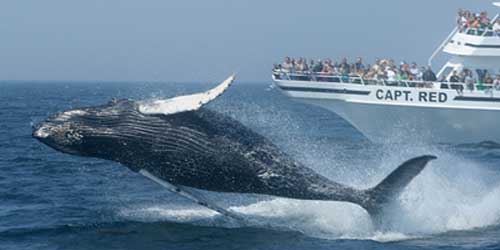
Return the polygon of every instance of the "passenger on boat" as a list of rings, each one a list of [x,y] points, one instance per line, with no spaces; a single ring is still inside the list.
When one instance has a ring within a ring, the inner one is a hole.
[[[493,84],[493,80],[494,81],[490,74],[488,73],[486,73],[485,77],[484,77],[482,82],[486,84]]]
[[[392,67],[391,67],[386,70],[386,76],[387,80],[391,82],[395,82],[396,80],[397,75],[396,74],[395,69]]]
[[[281,65],[283,70],[288,71],[286,72],[291,72],[293,68],[293,65],[291,60],[289,56],[285,57],[283,64]]]
[[[347,58],[344,57],[341,62],[340,64],[340,68],[343,68],[345,70],[350,71],[350,64],[348,62]]]
[[[422,81],[423,79],[423,74],[426,70],[426,69],[423,65],[420,69],[420,70],[417,76],[417,81]]]
[[[464,70],[465,75],[464,80],[465,84],[466,82],[467,89],[471,91],[471,93],[474,89],[474,79],[472,75],[472,71],[468,70]]]
[[[480,13],[480,18],[479,16],[480,24],[480,28],[484,29],[489,27],[490,25],[490,19],[489,19],[486,11],[484,11]]]
[[[315,64],[314,61],[315,60],[311,60],[312,63],[311,68],[312,72],[318,73],[322,71],[323,69],[323,64],[321,60],[319,58]]]
[[[329,75],[332,75],[336,73],[335,68],[332,64],[332,63],[331,59],[326,59],[324,63],[322,72],[321,73]]]
[[[431,66],[428,66],[424,73],[423,74],[422,79],[423,77],[423,81],[425,81],[432,82],[437,80],[435,73],[433,72]]]
[[[302,60],[301,66],[301,70],[305,72],[309,71],[310,70],[306,60],[304,57]]]
[[[465,15],[465,11],[461,9],[458,10],[457,21],[457,25],[459,26],[460,30],[460,32],[462,32],[464,31],[467,24],[467,17]]]
[[[420,75],[421,77],[421,71],[418,67],[418,65],[414,62],[413,62],[409,70],[410,73],[413,79],[413,80],[417,80]]]
[[[493,81],[493,85],[496,90],[500,90],[500,74],[499,74],[495,77],[497,78]]]
[[[355,64],[354,65],[355,71],[359,73],[360,73],[364,72],[366,68],[364,64],[363,63],[363,59],[360,57],[358,57]]]
[[[457,83],[460,82],[460,78],[456,70],[455,69],[449,79],[449,82],[453,83]]]
[[[397,79],[398,81],[402,81],[411,80],[410,77],[410,76],[407,71],[405,71],[399,70],[397,75]]]
[[[494,24],[492,28],[497,34],[498,35],[500,36],[500,17]]]
[[[441,83],[447,82],[446,76],[442,75],[438,78],[438,80],[437,81]]]
[[[303,58],[299,58],[296,62],[295,69],[296,72],[302,72],[307,71],[309,70],[307,65],[308,64],[304,63],[304,59]]]
[[[456,70],[454,70],[449,78],[450,86],[451,89],[455,89],[459,94],[462,94],[464,88],[462,84],[460,84],[461,80],[461,78]]]

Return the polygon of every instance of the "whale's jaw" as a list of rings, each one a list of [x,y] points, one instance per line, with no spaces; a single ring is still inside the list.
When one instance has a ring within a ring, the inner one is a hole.
[[[70,121],[70,117],[68,117],[68,114],[76,111],[70,111],[62,113],[52,116],[45,121],[35,126],[31,136],[46,145],[57,150],[65,153],[74,154],[78,154],[78,151],[73,150],[71,146],[78,144],[81,137],[73,123]]]

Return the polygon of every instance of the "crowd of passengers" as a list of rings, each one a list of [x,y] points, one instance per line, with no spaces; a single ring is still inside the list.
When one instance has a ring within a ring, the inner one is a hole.
[[[453,71],[451,75],[446,79],[443,78],[441,82],[460,83],[466,83],[467,89],[471,91],[475,89],[480,90],[486,90],[492,87],[496,89],[496,90],[500,90],[500,74],[497,74],[495,77],[486,70],[477,69],[475,73],[476,77],[474,76],[474,72],[469,69],[463,69],[461,72]]]
[[[485,10],[479,13],[474,13],[468,10],[459,9],[458,11],[457,22],[460,32],[464,32],[469,28],[473,28],[474,30],[470,31],[479,35],[485,30],[488,29],[495,31],[498,34],[500,34],[500,19],[498,19],[492,23],[490,17],[489,19],[488,14]]]
[[[422,67],[414,62],[410,64],[403,61],[398,65],[391,59],[377,59],[373,65],[365,64],[362,58],[358,57],[354,63],[349,62],[345,57],[339,62],[330,59],[320,60],[308,60],[302,57],[298,58],[285,57],[283,63],[274,65],[274,70],[284,73],[291,73],[295,76],[296,80],[309,80],[308,76],[312,74],[315,76],[317,81],[329,81],[328,76],[336,75],[342,77],[359,77],[368,80],[372,80],[392,82],[405,81],[440,82],[459,83],[465,83],[469,90],[486,88],[485,84],[492,86],[500,91],[500,74],[493,76],[486,70],[476,70],[474,75],[473,70],[464,69],[460,72],[454,71],[446,78],[444,76],[438,79],[430,66],[426,67]],[[461,84],[458,87],[462,88]],[[308,79],[301,79],[305,77]]]
[[[343,58],[340,62],[334,62],[330,59],[320,60],[310,60],[308,64],[307,59],[301,57],[297,59],[288,57],[285,57],[283,63],[274,65],[274,69],[289,73],[314,73],[320,75],[331,75],[354,76],[358,76],[366,79],[396,81],[400,80],[421,81],[437,81],[436,76],[430,67],[420,67],[414,62],[410,64],[402,61],[397,67],[393,59],[377,59],[373,65],[364,63],[362,58],[360,57],[353,63],[348,62],[347,58]]]

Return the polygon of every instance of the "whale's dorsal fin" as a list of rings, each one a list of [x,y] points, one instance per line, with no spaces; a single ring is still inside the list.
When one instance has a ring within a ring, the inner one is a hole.
[[[139,112],[147,114],[162,114],[166,115],[189,111],[193,111],[198,109],[216,98],[226,91],[233,82],[235,78],[234,74],[228,78],[217,86],[205,92],[188,95],[174,97],[169,99],[163,100],[158,100],[151,103],[143,103],[139,105]]]

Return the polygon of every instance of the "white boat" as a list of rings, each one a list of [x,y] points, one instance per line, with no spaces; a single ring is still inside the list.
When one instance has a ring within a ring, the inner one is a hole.
[[[418,139],[424,142],[441,143],[472,143],[484,141],[494,141],[500,143],[500,88],[491,84],[475,84],[474,90],[468,90],[466,83],[407,81],[368,80],[356,75],[315,74],[308,72],[291,72],[280,69],[275,69],[272,76],[275,84],[286,95],[299,101],[319,106],[336,113],[349,122],[370,140],[383,143]],[[485,69],[494,75],[500,73],[500,34],[489,28],[460,30],[457,26],[429,58],[429,66],[436,55],[442,50],[452,56],[437,74],[438,79],[449,79],[454,70],[460,72],[464,67],[472,70]],[[492,20],[492,24],[499,19],[498,13]]]

